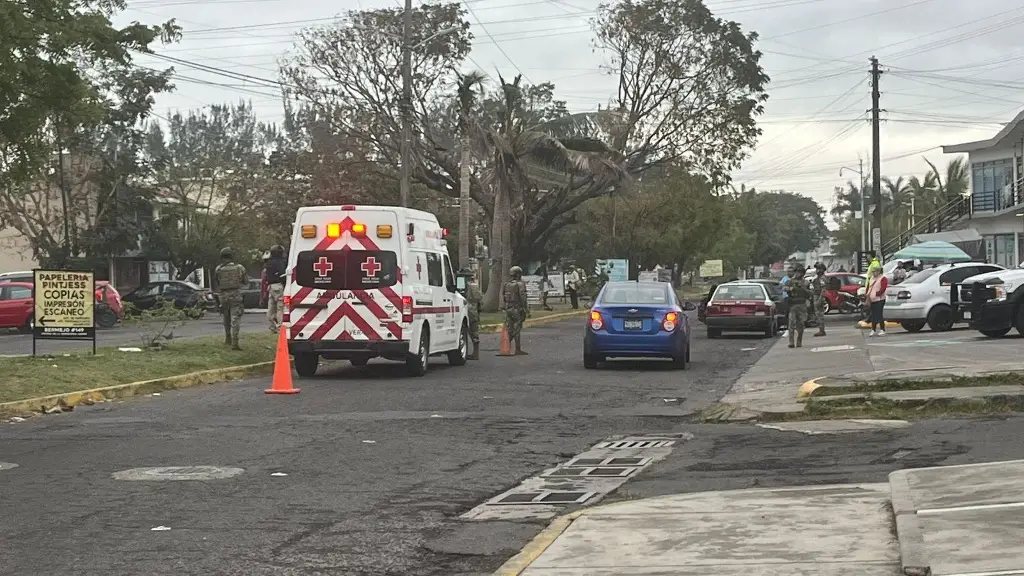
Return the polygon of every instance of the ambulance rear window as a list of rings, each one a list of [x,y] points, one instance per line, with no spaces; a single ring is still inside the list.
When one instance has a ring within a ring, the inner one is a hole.
[[[307,251],[299,253],[295,269],[296,273],[296,281],[300,286],[331,290],[364,290],[394,286],[397,282],[398,272],[397,255],[391,251],[352,251],[330,250],[328,251]]]

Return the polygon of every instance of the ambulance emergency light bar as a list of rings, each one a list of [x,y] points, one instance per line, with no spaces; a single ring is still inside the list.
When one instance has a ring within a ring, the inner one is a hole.
[[[376,237],[386,239],[393,237],[393,227],[389,224],[376,225]],[[339,238],[342,233],[342,228],[340,223],[329,223],[325,226],[327,238]],[[316,238],[318,233],[316,225],[301,225],[301,237],[304,239],[312,239]],[[353,237],[361,238],[366,236],[366,225],[361,223],[353,223],[349,230]],[[449,233],[448,228],[443,228],[440,235],[441,239],[446,239]]]

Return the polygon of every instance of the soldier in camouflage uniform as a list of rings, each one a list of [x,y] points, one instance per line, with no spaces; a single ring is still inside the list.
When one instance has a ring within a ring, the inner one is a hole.
[[[810,282],[810,287],[813,298],[814,316],[818,331],[813,335],[816,337],[826,336],[825,325],[826,299],[825,294],[827,287],[826,269],[825,265],[819,262],[815,264],[816,277]]]
[[[807,304],[811,297],[811,292],[804,277],[805,270],[804,266],[798,264],[794,269],[794,273],[788,285],[789,318],[788,323],[789,348],[802,347],[802,340],[808,315]]]
[[[223,320],[225,335],[225,344],[231,346],[235,350],[240,350],[239,341],[240,324],[244,311],[243,300],[241,290],[250,282],[244,266],[234,262],[232,250],[226,247],[221,250],[221,263],[216,269],[214,273]]]
[[[511,279],[502,287],[502,300],[505,313],[505,327],[509,340],[515,344],[515,349],[513,353],[506,355],[526,355],[521,346],[521,333],[524,322],[529,315],[529,307],[527,297],[527,288],[525,283],[522,279],[522,269],[514,265],[510,270]]]
[[[469,323],[469,334],[472,344],[472,352],[468,355],[468,359],[473,360],[479,360],[479,348],[480,340],[479,333],[480,307],[483,299],[483,295],[478,285],[475,272],[469,269],[462,269],[459,274],[465,276],[467,281],[464,296],[466,299],[468,323]]]

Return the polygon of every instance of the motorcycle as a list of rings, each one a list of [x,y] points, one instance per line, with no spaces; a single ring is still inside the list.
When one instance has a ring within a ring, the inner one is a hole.
[[[841,314],[857,314],[863,312],[863,305],[860,298],[846,292],[839,292],[839,301],[838,312]]]

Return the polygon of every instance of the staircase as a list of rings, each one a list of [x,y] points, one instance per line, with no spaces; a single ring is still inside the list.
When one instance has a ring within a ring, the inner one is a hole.
[[[926,217],[916,220],[915,225],[900,233],[883,244],[881,253],[885,255],[892,254],[909,245],[915,235],[933,233],[951,229],[960,221],[971,213],[971,196],[959,196]]]

